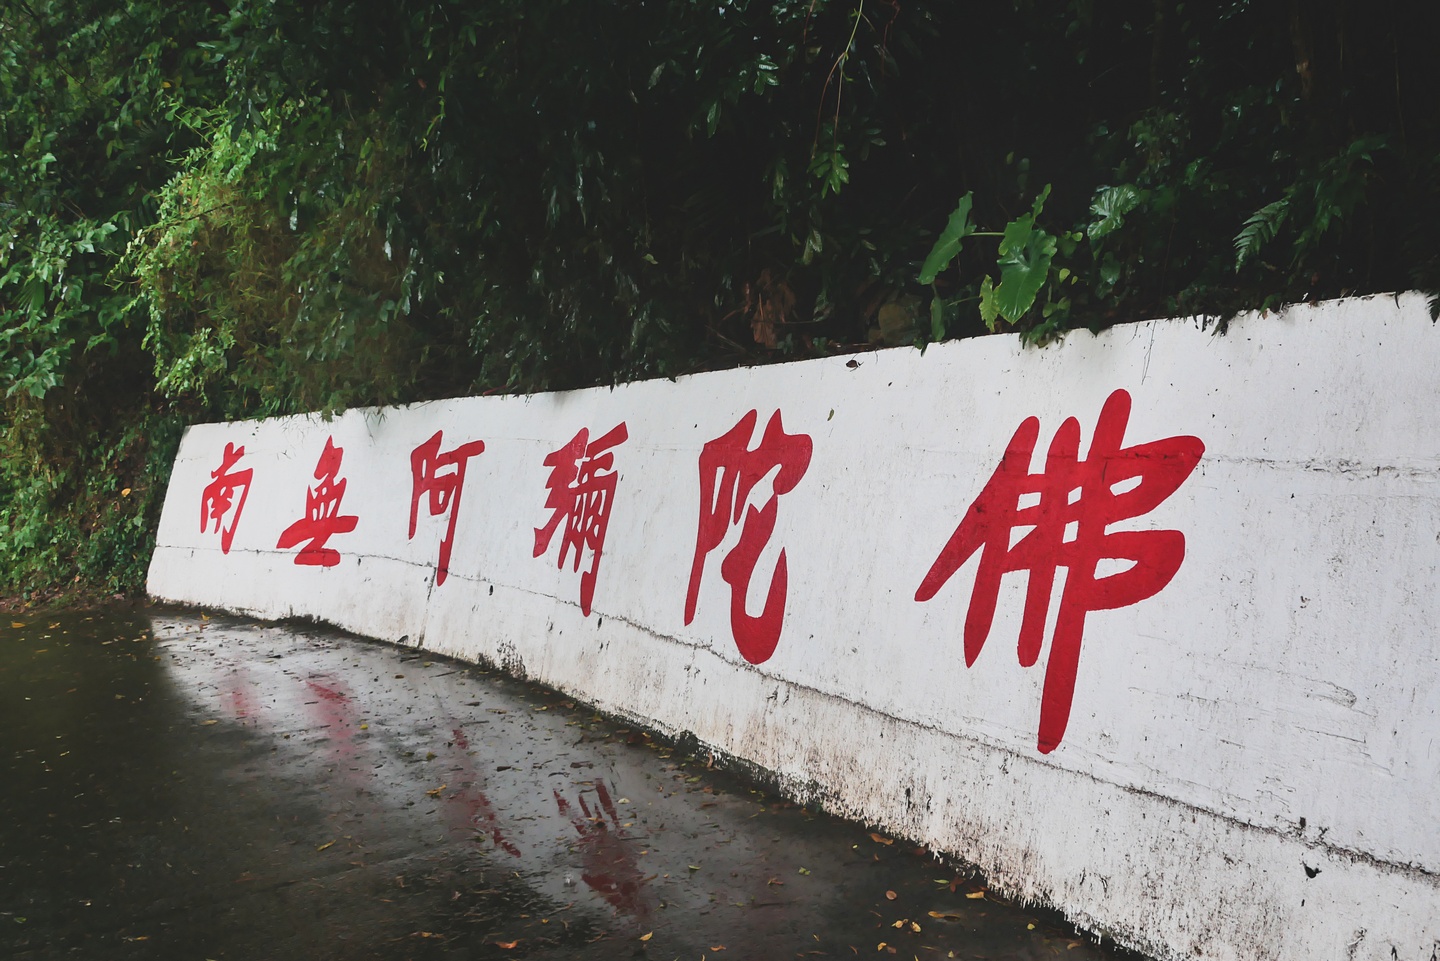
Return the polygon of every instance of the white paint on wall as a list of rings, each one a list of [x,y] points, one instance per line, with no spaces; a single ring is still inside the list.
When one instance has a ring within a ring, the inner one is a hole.
[[[1080,922],[1161,959],[1440,958],[1440,431],[1440,335],[1418,294],[1335,302],[1235,320],[1224,337],[1185,319],[1126,325],[1041,350],[1001,337],[721,373],[559,394],[452,400],[398,409],[191,427],[173,473],[149,580],[153,596],[275,617],[302,615],[459,657],[490,659],[599,705],[757,763],[827,805],[980,865],[1001,890],[1056,906]],[[1134,398],[1123,447],[1188,436],[1204,443],[1198,465],[1153,510],[1111,524],[1109,531],[1181,531],[1184,562],[1154,597],[1086,615],[1069,722],[1058,748],[1041,754],[1036,740],[1061,586],[1055,586],[1037,664],[1022,668],[1016,655],[1027,575],[1004,575],[993,628],[970,668],[961,641],[979,559],[973,556],[926,602],[915,592],[1027,417],[1040,420],[1031,474],[1046,471],[1045,451],[1066,417],[1078,419],[1080,457],[1089,450],[1103,404],[1118,389]],[[701,451],[755,409],[752,449],[776,410],[786,434],[809,436],[811,459],[791,491],[773,497],[773,468],[749,493],[755,511],[774,501],[774,530],[759,555],[744,610],[758,617],[783,548],[787,575],[782,629],[772,657],[749,664],[734,639],[725,561],[750,520],[731,526],[705,560],[692,622],[684,617],[700,522]],[[629,438],[611,448],[616,482],[590,616],[582,615],[574,554],[559,568],[560,532],[537,559],[535,532],[549,521],[546,458],[586,428],[592,441],[623,421]],[[442,452],[479,439],[486,449],[468,458],[447,580],[435,583],[445,519],[422,500],[411,539],[412,451],[439,430]],[[299,566],[280,533],[302,516],[327,437],[341,450],[342,514],[357,518],[353,531],[329,537],[335,567]],[[228,553],[201,505],[228,443],[246,450],[231,468],[254,471]]]

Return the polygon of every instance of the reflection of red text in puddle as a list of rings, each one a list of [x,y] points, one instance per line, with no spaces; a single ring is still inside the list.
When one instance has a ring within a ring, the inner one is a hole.
[[[243,665],[236,665],[230,672],[230,683],[228,689],[223,694],[230,714],[237,722],[249,719],[254,712],[254,705],[248,688],[254,684]]]
[[[620,912],[642,919],[650,914],[651,906],[645,890],[646,879],[636,862],[629,840],[620,834],[621,822],[605,783],[598,779],[593,782],[593,804],[582,788],[577,800],[579,811],[557,790],[553,792],[560,814],[570,820],[580,837],[579,848],[583,864],[581,880]]]
[[[326,731],[323,741],[327,746],[325,751],[328,761],[334,765],[336,773],[344,780],[356,786],[373,782],[372,772],[367,768],[363,773],[356,763],[359,752],[354,740],[354,731],[358,729],[358,720],[354,710],[352,697],[345,691],[345,685],[327,675],[311,675],[327,682],[322,684],[313,679],[304,682],[308,692],[319,697],[319,701],[306,701],[306,706],[312,707],[320,728]]]
[[[479,787],[481,778],[469,753],[470,743],[458,721],[451,719],[453,752],[449,775],[458,781],[443,796],[443,815],[453,836],[468,837],[475,835],[488,835],[497,847],[517,858],[521,856],[520,849],[505,836],[494,808],[487,796]]]

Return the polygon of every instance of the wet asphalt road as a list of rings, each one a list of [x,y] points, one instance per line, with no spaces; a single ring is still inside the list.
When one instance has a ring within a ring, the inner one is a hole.
[[[1000,902],[977,880],[936,863],[926,852],[848,822],[795,807],[668,744],[601,717],[563,696],[474,667],[329,631],[157,608],[149,611],[7,617],[0,625],[0,958],[12,961],[59,958],[272,961],[343,959],[731,959],[849,958],[1092,959],[1124,956],[1078,936],[1057,917]]]

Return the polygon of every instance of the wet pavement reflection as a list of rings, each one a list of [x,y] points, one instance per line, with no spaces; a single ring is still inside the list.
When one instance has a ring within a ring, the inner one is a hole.
[[[955,958],[1015,961],[1131,957],[1078,936],[1056,916],[1011,905],[915,848],[855,824],[799,808],[666,743],[603,718],[561,695],[475,667],[318,628],[156,610],[8,618],[0,626],[0,958],[191,959],[622,959]]]

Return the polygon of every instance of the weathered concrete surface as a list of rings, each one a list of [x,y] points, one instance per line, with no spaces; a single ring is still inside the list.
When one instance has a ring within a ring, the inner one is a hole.
[[[313,628],[296,629],[174,611],[35,619],[19,629],[0,624],[0,956],[8,961],[170,959],[305,961],[380,959],[767,959],[857,956],[989,959],[1115,959],[1051,917],[996,902],[979,882],[953,876],[928,855],[857,826],[796,808],[646,735],[598,718],[560,695],[455,662]]]
[[[304,615],[471,660],[481,658],[775,771],[791,790],[978,864],[999,884],[1166,959],[1430,961],[1440,941],[1440,661],[1433,654],[1440,609],[1440,333],[1418,295],[1330,303],[1235,321],[1224,338],[1182,319],[1073,335],[1061,349],[1031,350],[1003,337],[657,382],[528,398],[471,398],[390,410],[192,428],[177,460],[149,583],[156,596],[271,616]],[[613,444],[613,508],[591,599],[580,588],[594,554],[544,543],[557,464],[579,429],[592,440],[624,423],[626,440]],[[328,539],[335,567],[304,566],[284,533],[344,480],[338,514],[356,522]],[[472,443],[458,514],[412,473],[430,438],[440,452]],[[253,470],[227,553],[206,492],[226,470]],[[965,519],[977,554],[935,581],[938,563]],[[1032,648],[1017,642],[1031,582],[1039,627]],[[993,599],[995,624],[966,643],[964,624]],[[436,576],[447,520],[455,520],[448,580]],[[1139,474],[1146,493],[1130,496],[1112,481]],[[987,562],[1005,571],[988,589],[976,568]],[[344,451],[323,481],[326,442]],[[1041,724],[1068,711],[1062,737]],[[1001,520],[999,533],[975,534],[985,517]],[[1004,496],[970,513],[983,491]],[[245,456],[223,468],[227,443]]]

